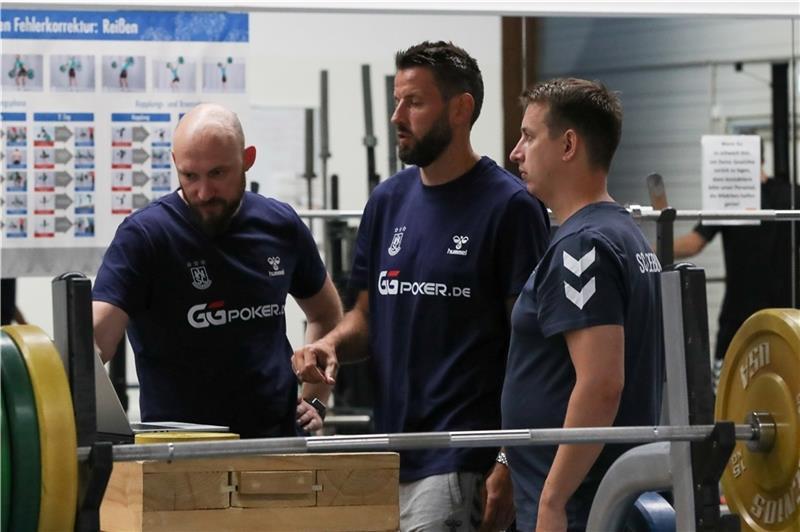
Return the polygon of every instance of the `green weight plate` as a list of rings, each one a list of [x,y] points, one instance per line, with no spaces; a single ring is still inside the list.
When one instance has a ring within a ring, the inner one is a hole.
[[[2,404],[0,424],[0,441],[1,445],[0,454],[0,478],[1,476],[0,493],[1,503],[0,510],[0,524],[2,532],[9,531],[9,526],[11,487],[11,467],[10,444],[5,402],[0,392],[0,403]]]
[[[10,325],[3,329],[14,341],[25,363],[34,395],[38,420],[41,457],[41,494],[39,520],[39,530],[67,531],[74,530],[78,495],[77,439],[74,415],[68,380],[61,358],[52,341],[41,328],[31,325]]]
[[[10,441],[11,445],[11,508],[9,526],[10,530],[22,532],[37,530],[40,507],[41,485],[41,461],[37,412],[31,382],[24,362],[15,344],[5,332],[0,332],[0,377],[2,381],[2,392],[7,409]]]

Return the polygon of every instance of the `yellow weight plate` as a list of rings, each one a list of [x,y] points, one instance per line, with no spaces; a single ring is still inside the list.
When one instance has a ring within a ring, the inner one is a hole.
[[[35,398],[40,437],[42,482],[38,527],[40,531],[65,531],[74,529],[77,501],[78,480],[76,432],[73,408],[68,381],[61,359],[51,340],[40,328],[30,325],[13,325],[2,328],[15,342],[26,363]]]
[[[775,446],[767,452],[750,451],[744,441],[738,441],[722,476],[722,485],[729,507],[742,518],[743,529],[758,531],[800,531],[800,309],[770,309],[757,312],[746,321],[735,335],[725,356],[719,384],[715,413],[715,419],[744,423],[749,412],[762,411],[772,414],[776,424]]]
[[[234,433],[214,432],[156,432],[154,433],[143,433],[135,435],[135,444],[160,443],[178,443],[196,441],[239,440],[239,435]]]

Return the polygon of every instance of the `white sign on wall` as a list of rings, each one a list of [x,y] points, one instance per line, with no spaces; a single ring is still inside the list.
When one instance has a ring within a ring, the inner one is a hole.
[[[2,276],[53,275],[73,269],[92,274],[122,219],[155,199],[176,189],[178,183],[171,164],[172,132],[181,115],[202,101],[217,101],[242,115],[247,113],[246,69],[249,41],[249,17],[248,13],[153,11],[28,10],[4,9],[0,12],[0,67],[0,229]]]
[[[756,135],[703,135],[702,140],[702,210],[760,210],[760,159],[760,138]],[[713,225],[732,224],[741,224],[742,222],[728,222],[714,221]]]

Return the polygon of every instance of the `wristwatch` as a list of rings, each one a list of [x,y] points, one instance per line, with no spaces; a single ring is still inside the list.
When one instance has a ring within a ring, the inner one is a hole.
[[[315,397],[310,400],[306,400],[318,413],[321,419],[324,420],[326,415],[326,407],[322,401]]]
[[[496,462],[508,467],[508,462],[507,457],[504,451],[500,450],[496,458]]]

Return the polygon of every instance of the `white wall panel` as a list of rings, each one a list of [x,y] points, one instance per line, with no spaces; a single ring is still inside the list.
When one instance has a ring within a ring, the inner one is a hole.
[[[728,132],[732,125],[740,122],[769,124],[771,119],[770,61],[788,61],[792,55],[792,22],[788,19],[759,19],[708,17],[666,17],[662,18],[543,18],[540,35],[540,78],[570,75],[600,80],[620,92],[625,112],[622,141],[612,168],[608,184],[612,194],[621,203],[650,204],[644,177],[653,171],[664,176],[669,203],[678,209],[698,209],[701,205],[701,160],[700,139],[703,134]],[[720,243],[715,241],[694,262],[706,268],[709,278],[725,275]],[[715,342],[717,317],[724,290],[719,284],[710,284],[707,292],[712,350]],[[676,236],[690,230],[692,223],[676,223]],[[736,72],[734,62],[744,61],[744,72]]]

